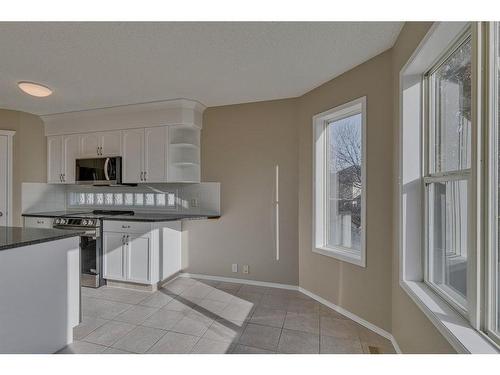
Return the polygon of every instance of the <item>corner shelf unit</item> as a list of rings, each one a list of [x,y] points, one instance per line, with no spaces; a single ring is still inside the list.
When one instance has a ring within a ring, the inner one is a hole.
[[[169,127],[169,151],[168,159],[169,163],[168,170],[168,180],[171,182],[200,182],[201,175],[200,168],[200,128],[193,126],[178,125]]]

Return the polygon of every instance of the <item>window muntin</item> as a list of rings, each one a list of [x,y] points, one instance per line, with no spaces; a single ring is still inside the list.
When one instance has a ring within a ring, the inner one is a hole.
[[[362,186],[361,163],[361,132],[362,116],[360,112],[341,119],[328,122],[326,126],[327,136],[327,165],[326,192],[328,199],[326,224],[327,228],[326,246],[331,248],[340,247],[348,248],[359,252],[361,248],[361,206]]]
[[[363,97],[314,116],[313,121],[314,145],[314,170],[313,183],[314,187],[313,224],[314,228],[313,245],[314,252],[365,267],[365,190],[365,139],[366,115],[366,98]]]
[[[426,76],[428,105],[427,123],[428,145],[428,162],[424,181],[426,185],[426,264],[425,281],[441,294],[444,298],[464,314],[468,311],[468,272],[469,223],[468,216],[470,199],[469,194],[469,183],[471,163],[471,105],[472,101],[471,88],[472,56],[471,39],[470,34],[460,40],[447,55],[432,68]]]

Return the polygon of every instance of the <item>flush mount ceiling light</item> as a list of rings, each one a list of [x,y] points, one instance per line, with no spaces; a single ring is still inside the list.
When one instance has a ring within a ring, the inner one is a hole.
[[[52,94],[53,91],[49,88],[43,85],[37,83],[24,81],[20,81],[22,82],[18,82],[18,87],[24,92],[30,95],[37,97],[46,97]]]

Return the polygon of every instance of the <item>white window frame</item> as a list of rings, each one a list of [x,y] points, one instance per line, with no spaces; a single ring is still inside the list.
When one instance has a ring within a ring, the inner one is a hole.
[[[441,55],[439,59],[423,77],[422,95],[424,99],[423,108],[424,113],[423,120],[423,138],[424,142],[423,161],[424,202],[426,210],[424,214],[424,242],[425,250],[424,255],[425,261],[424,280],[432,289],[449,303],[466,318],[468,317],[468,306],[474,305],[474,294],[469,287],[473,283],[467,282],[468,295],[465,299],[452,289],[445,285],[438,285],[433,282],[431,276],[434,265],[429,258],[430,245],[432,234],[429,230],[431,219],[433,215],[433,206],[429,201],[430,185],[434,183],[445,183],[455,181],[467,181],[467,188],[468,236],[467,247],[470,251],[474,243],[471,235],[473,226],[471,218],[473,195],[471,176],[472,167],[462,169],[436,173],[434,164],[436,156],[435,151],[431,146],[436,125],[434,113],[430,107],[430,102],[435,100],[432,81],[432,74],[461,46],[468,41],[472,41],[471,29],[467,28],[457,40]],[[467,278],[475,278],[475,273],[468,253],[467,262]],[[471,164],[473,163],[474,157],[471,150]],[[475,124],[473,120],[471,126]],[[471,146],[473,141],[471,136]]]
[[[487,164],[486,195],[487,203],[487,221],[485,241],[487,250],[485,257],[485,265],[486,285],[485,296],[486,314],[484,328],[488,336],[500,346],[500,333],[496,331],[496,315],[495,306],[498,302],[499,284],[497,278],[499,277],[496,264],[498,263],[498,239],[500,227],[498,223],[499,212],[497,203],[500,198],[498,169],[500,160],[495,160],[495,156],[500,154],[498,143],[500,132],[500,117],[496,110],[499,104],[494,102],[500,98],[498,74],[499,64],[495,55],[495,47],[500,49],[500,22],[489,22],[485,34],[487,54],[484,60],[488,62],[486,91],[488,96],[485,102],[485,117],[488,123],[487,130],[487,146],[488,151]]]
[[[484,275],[482,271],[484,254],[483,193],[484,188],[483,141],[483,106],[481,99],[483,80],[481,69],[484,65],[483,59],[484,23],[444,22],[437,22],[431,28],[400,72],[400,81],[399,174],[398,184],[399,198],[398,202],[399,210],[398,231],[400,270],[400,286],[410,297],[455,349],[461,353],[500,353],[500,348],[483,331],[483,298],[480,288]],[[471,246],[468,250],[468,268],[473,274],[469,280],[475,280],[472,285],[467,284],[469,305],[466,316],[451,304],[425,282],[425,247],[426,242],[425,233],[426,223],[424,178],[426,170],[425,166],[427,155],[423,122],[425,118],[425,103],[424,74],[429,71],[449,48],[457,43],[469,27],[472,33],[472,92],[473,98],[472,109],[471,160],[470,183],[468,187],[470,191],[469,240]]]
[[[327,256],[363,267],[366,267],[366,124],[367,120],[366,113],[366,97],[361,97],[316,115],[313,118],[313,232],[313,252]],[[327,143],[327,127],[329,123],[351,116],[360,113],[362,117],[361,132],[361,180],[362,184],[361,201],[361,228],[360,251],[340,246],[327,246],[327,227],[327,219],[326,215],[328,202],[326,185],[327,169],[326,171]]]

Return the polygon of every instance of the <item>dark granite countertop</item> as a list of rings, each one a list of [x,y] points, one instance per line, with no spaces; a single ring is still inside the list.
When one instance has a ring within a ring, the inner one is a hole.
[[[106,217],[102,220],[121,221],[150,222],[174,221],[185,220],[193,220],[212,219],[219,218],[219,215],[206,215],[184,214],[172,214],[150,213],[145,213],[135,212],[135,215],[121,215]]]
[[[0,251],[18,247],[28,246],[34,244],[53,241],[72,237],[79,236],[85,232],[81,231],[51,229],[27,228],[19,227],[0,227]]]
[[[23,213],[22,216],[27,217],[45,217],[52,218],[64,216],[81,212],[89,212],[87,211],[53,211],[49,212],[45,212],[27,213]]]
[[[208,215],[192,214],[170,213],[144,212],[136,212],[132,215],[113,215],[107,216],[103,214],[100,218],[103,220],[130,221],[143,222],[158,222],[167,221],[190,220],[215,219],[220,217],[220,215]],[[74,215],[80,213],[88,213],[92,210],[84,211],[78,211],[59,211],[47,212],[27,213],[23,213],[22,216],[29,217],[49,217],[51,218],[69,215]]]

